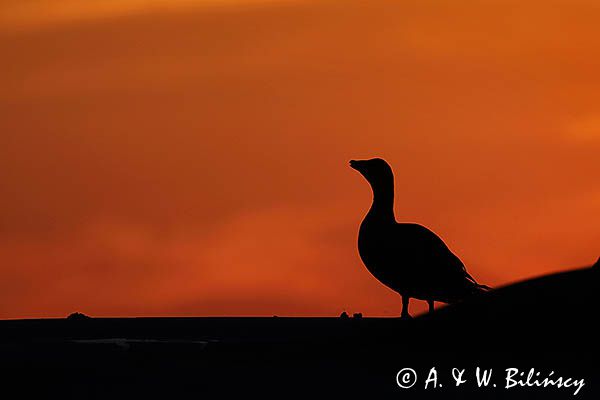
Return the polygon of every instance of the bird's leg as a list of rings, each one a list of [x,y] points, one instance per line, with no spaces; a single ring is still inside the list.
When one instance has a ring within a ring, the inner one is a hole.
[[[434,300],[428,300],[429,309],[429,313],[433,313],[434,311]]]
[[[407,319],[411,318],[410,313],[409,315],[408,309],[410,297],[402,295],[402,307],[401,318],[406,319]]]

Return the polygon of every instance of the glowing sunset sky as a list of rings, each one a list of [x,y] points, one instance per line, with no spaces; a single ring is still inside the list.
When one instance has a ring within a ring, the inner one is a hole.
[[[311,1],[161,0],[143,1],[7,0],[0,9],[0,318],[64,316],[76,310],[95,316],[184,315],[337,315],[343,310],[374,316],[400,315],[400,297],[376,281],[361,264],[355,244],[359,224],[371,203],[371,192],[365,181],[346,164],[350,158],[385,157],[396,171],[396,219],[423,223],[439,234],[481,283],[499,285],[562,269],[592,264],[600,254],[600,8],[596,1]],[[426,308],[415,300],[412,312]]]

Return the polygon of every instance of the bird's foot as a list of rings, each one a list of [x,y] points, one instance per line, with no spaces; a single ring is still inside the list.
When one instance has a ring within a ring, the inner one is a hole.
[[[405,314],[401,314],[401,319],[406,320],[410,320],[414,318],[409,314],[407,313]]]

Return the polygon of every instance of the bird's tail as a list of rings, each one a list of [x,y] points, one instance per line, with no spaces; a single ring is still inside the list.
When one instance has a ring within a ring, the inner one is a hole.
[[[489,286],[482,284],[477,283],[475,279],[465,270],[465,273],[468,280],[472,283],[473,291],[475,293],[487,292],[493,289]]]
[[[493,288],[489,286],[482,284],[480,284],[476,283],[476,286],[475,286],[478,291],[482,291],[485,292],[492,290]]]

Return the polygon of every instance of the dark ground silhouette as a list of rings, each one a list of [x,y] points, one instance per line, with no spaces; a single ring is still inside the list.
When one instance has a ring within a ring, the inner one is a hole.
[[[18,389],[22,398],[151,398],[247,398],[251,396],[286,398],[367,396],[371,398],[486,398],[560,399],[571,398],[574,391],[554,388],[479,389],[472,386],[454,388],[449,375],[451,368],[529,368],[534,367],[546,373],[551,369],[560,375],[586,378],[586,384],[576,398],[599,399],[600,372],[597,322],[600,266],[547,276],[496,289],[411,320],[396,318],[122,318],[88,318],[0,321],[0,373],[3,391]],[[411,389],[400,389],[395,382],[396,373],[407,366],[419,372],[420,383]],[[422,385],[428,370],[434,366],[443,372],[444,388],[424,390]]]
[[[379,158],[366,160],[350,160],[350,167],[361,173],[371,186],[373,193],[372,205],[360,226],[358,241],[359,254],[367,269],[381,282],[400,294],[402,298],[402,317],[409,317],[408,308],[410,297],[428,301],[430,313],[434,310],[434,300],[446,303],[454,303],[474,294],[482,292],[490,288],[479,284],[470,276],[461,260],[451,252],[441,238],[422,225],[411,223],[397,223],[393,211],[394,195],[394,178],[392,170],[387,162]]]

